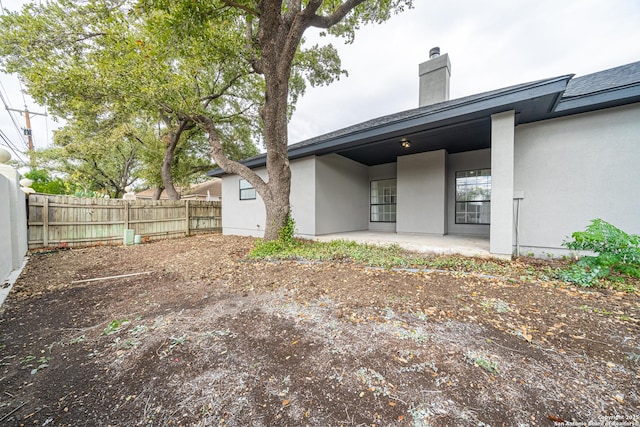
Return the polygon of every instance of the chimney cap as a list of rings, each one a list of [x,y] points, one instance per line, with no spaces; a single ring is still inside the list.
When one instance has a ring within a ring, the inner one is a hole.
[[[433,59],[439,56],[440,56],[440,48],[438,47],[433,47],[429,52],[429,59]]]

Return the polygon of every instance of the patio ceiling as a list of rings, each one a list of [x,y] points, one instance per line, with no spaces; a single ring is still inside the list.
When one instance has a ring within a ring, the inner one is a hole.
[[[445,149],[451,153],[487,148],[491,146],[491,115],[512,110],[516,111],[516,124],[532,122],[549,117],[572,76],[568,75],[514,86],[457,99],[381,117],[289,146],[288,152],[290,160],[314,155],[318,156],[335,153],[369,166],[394,162],[398,156],[441,149]],[[242,162],[250,168],[263,167],[266,162],[266,155],[262,154]],[[221,176],[225,173],[220,168],[207,173],[211,176]],[[403,138],[411,141],[411,147],[405,148],[399,143]]]

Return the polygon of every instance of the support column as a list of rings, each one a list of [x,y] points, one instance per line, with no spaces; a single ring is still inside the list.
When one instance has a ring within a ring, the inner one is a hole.
[[[490,236],[490,253],[504,255],[512,255],[513,241],[513,197],[514,175],[514,142],[515,112],[511,111],[491,115],[492,124],[491,129],[491,213]]]

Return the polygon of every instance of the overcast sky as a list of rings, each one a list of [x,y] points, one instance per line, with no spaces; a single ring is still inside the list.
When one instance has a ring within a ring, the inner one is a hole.
[[[442,53],[448,53],[452,64],[451,99],[521,83],[568,74],[583,75],[640,60],[640,0],[634,0],[414,0],[415,8],[395,16],[385,24],[365,27],[358,31],[353,45],[346,45],[340,40],[334,41],[349,75],[327,87],[309,88],[299,103],[290,125],[290,143],[296,142],[380,116],[418,107],[418,64],[427,60],[430,47],[439,46]],[[24,105],[16,76],[1,75],[0,80],[13,107],[20,108]],[[45,147],[52,138],[46,137],[45,124],[52,130],[56,124],[41,117],[33,117],[32,125],[36,147]],[[0,128],[17,145],[25,147],[3,106],[0,115]],[[0,0],[5,9],[14,10],[26,2],[21,0]],[[41,112],[45,109],[27,100],[28,110]],[[24,117],[14,114],[17,122],[24,126]],[[317,39],[310,33],[310,41]]]

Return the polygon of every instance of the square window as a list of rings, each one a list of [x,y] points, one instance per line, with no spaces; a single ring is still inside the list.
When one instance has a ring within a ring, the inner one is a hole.
[[[256,190],[252,187],[250,183],[244,179],[239,179],[239,200],[252,200],[256,199]]]
[[[490,218],[491,178],[490,169],[473,170],[456,172],[456,189],[455,218],[456,224],[490,224]]]
[[[397,192],[396,179],[386,179],[388,180],[371,181],[370,190],[370,222],[396,222],[396,202]]]

